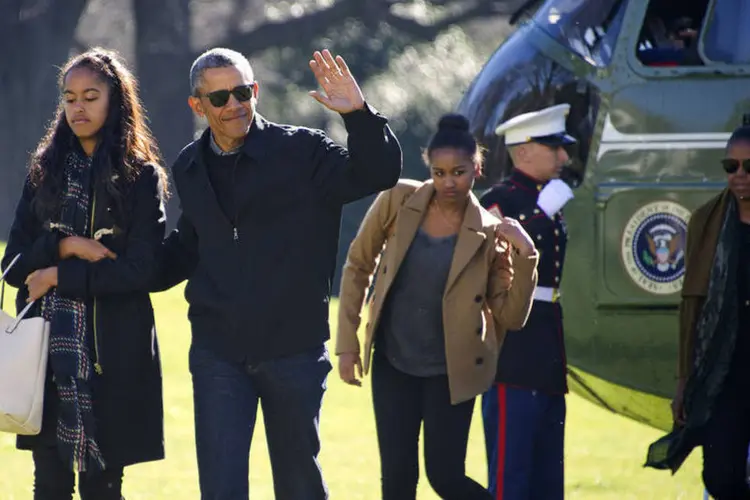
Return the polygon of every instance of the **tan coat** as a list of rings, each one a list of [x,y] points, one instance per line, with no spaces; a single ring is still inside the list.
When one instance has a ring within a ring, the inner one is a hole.
[[[499,253],[495,244],[495,229],[499,220],[482,208],[475,196],[471,195],[458,236],[442,302],[447,371],[452,403],[456,404],[471,399],[489,388],[494,380],[498,355],[508,329],[521,329],[525,323],[531,308],[533,292],[537,281],[538,252],[527,258],[516,256],[513,260],[507,252]],[[382,251],[374,293],[369,304],[370,312],[364,341],[364,372],[368,373],[373,342],[383,304],[400,266],[422,222],[434,192],[433,183],[401,179],[395,187],[380,194],[368,211],[348,253],[341,284],[336,353],[360,353],[360,344],[357,336],[365,294]],[[502,288],[499,272],[504,265],[513,268],[514,275],[510,290]]]
[[[716,249],[726,207],[732,193],[726,188],[722,193],[713,198],[699,208],[692,214],[688,225],[685,255],[685,274],[681,294],[682,298],[679,310],[679,341],[678,378],[687,379],[692,372],[692,361],[695,342],[695,329],[706,298]]]

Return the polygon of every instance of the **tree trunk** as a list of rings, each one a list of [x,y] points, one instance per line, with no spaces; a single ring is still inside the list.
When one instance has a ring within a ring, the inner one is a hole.
[[[35,149],[54,113],[59,97],[57,82],[57,67],[62,66],[68,57],[77,25],[86,5],[86,0],[51,0],[47,2],[34,2],[34,6],[23,9],[23,5],[30,3],[17,0],[3,0],[0,4],[0,47],[4,47],[0,68],[0,105],[4,118],[0,123],[0,150],[3,154],[3,160],[0,164],[0,240],[6,239],[25,176],[30,153]]]
[[[159,144],[167,169],[174,162],[182,148],[192,140],[194,128],[193,117],[187,103],[189,92],[189,72],[191,64],[190,25],[189,0],[165,0],[160,3],[160,8],[154,10],[152,0],[133,0],[136,23],[136,64],[142,99],[150,119],[150,126]],[[167,206],[168,227],[173,227],[179,213],[177,196]],[[171,191],[176,195],[173,185]]]

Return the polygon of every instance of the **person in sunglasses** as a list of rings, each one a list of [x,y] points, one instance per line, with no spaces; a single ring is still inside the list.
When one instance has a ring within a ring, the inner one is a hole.
[[[727,175],[727,188],[693,212],[688,226],[685,259],[685,271],[679,317],[679,353],[677,390],[672,406],[675,425],[673,431],[650,446],[646,465],[676,472],[695,446],[703,447],[703,481],[708,492],[714,499],[750,499],[746,468],[750,435],[750,303],[750,161],[750,126],[745,125],[734,131],[727,144],[725,158],[720,162]]]
[[[276,500],[323,499],[329,496],[318,459],[320,448],[318,424],[327,377],[332,367],[325,343],[329,338],[328,314],[343,205],[389,188],[396,184],[402,169],[402,149],[383,116],[369,106],[344,60],[327,51],[315,52],[309,64],[322,89],[310,95],[330,110],[341,114],[348,133],[348,150],[336,144],[321,131],[270,122],[256,110],[261,88],[247,59],[236,51],[220,48],[207,51],[195,60],[190,73],[192,92],[188,102],[196,115],[208,121],[206,132],[182,151],[171,170],[183,210],[176,229],[164,242],[161,277],[154,289],[166,289],[188,278],[186,293],[193,336],[188,360],[193,380],[197,456],[201,497],[215,500],[248,498],[248,462],[258,403],[262,405]]]

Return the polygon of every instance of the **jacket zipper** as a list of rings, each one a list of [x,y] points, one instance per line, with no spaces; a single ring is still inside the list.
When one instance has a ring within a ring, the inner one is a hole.
[[[97,332],[97,300],[95,295],[93,301],[93,323],[94,345],[95,355],[96,359],[94,365],[95,370],[97,374],[102,375],[103,371],[100,361],[98,337]],[[95,223],[96,201],[96,189],[94,189],[94,193],[90,221],[90,234],[93,238]]]
[[[236,185],[236,172],[240,157],[242,153],[238,152],[233,166],[232,175],[232,188],[234,191],[233,201],[234,207],[234,217],[232,221],[233,229],[233,240],[235,244],[239,242],[238,220],[239,214],[239,207]]]

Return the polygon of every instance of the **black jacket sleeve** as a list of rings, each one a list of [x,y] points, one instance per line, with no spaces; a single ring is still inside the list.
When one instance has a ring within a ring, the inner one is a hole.
[[[348,148],[342,148],[321,132],[316,133],[315,137],[318,142],[314,150],[313,159],[313,181],[322,192],[325,199],[337,205],[342,205],[391,188],[395,185],[402,172],[402,149],[384,117],[365,104],[365,108],[342,115],[348,135]]]
[[[21,256],[6,277],[8,284],[17,288],[23,287],[27,276],[36,270],[55,266],[59,258],[59,233],[55,230],[50,231],[43,228],[43,224],[34,213],[31,206],[34,195],[34,190],[27,179],[23,189],[22,195],[17,205],[15,216],[8,238],[6,249],[2,261],[2,270],[6,270],[15,257],[20,254]]]
[[[158,266],[152,283],[150,287],[150,292],[160,292],[170,289],[190,277],[198,262],[198,238],[194,227],[184,214],[181,214],[176,227],[164,241],[161,246],[158,257]]]
[[[157,252],[164,237],[166,219],[158,174],[152,170],[145,170],[135,182],[129,195],[133,197],[130,223],[124,252],[115,259],[106,259],[96,262],[90,262],[76,258],[65,259],[58,263],[58,293],[63,296],[83,298],[112,294],[129,293],[141,291],[148,292],[157,263]]]
[[[481,205],[488,211],[493,212],[493,207],[496,207],[501,213],[503,217],[517,218],[524,204],[523,199],[519,199],[519,195],[518,191],[511,189],[506,184],[502,183],[493,187],[482,195],[479,200]],[[523,224],[525,221],[519,221]]]

